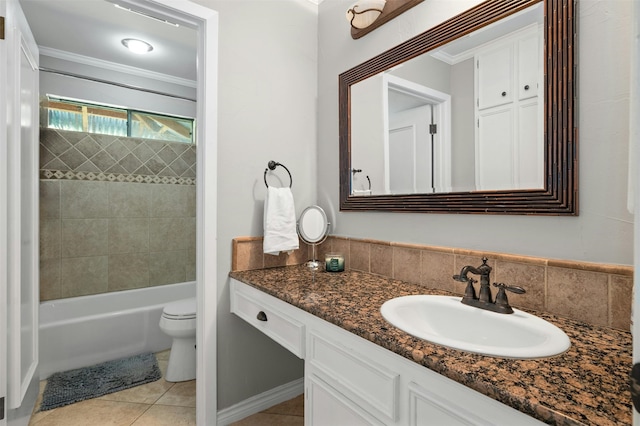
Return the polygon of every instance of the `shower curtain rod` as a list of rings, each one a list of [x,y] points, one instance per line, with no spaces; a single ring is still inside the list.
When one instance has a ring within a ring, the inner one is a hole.
[[[135,90],[158,95],[194,102],[196,102],[196,99],[186,97],[153,90],[139,87],[132,85],[114,82],[92,77],[83,76],[78,74],[45,68],[40,67],[39,71],[61,75],[96,82],[120,87],[128,89]]]

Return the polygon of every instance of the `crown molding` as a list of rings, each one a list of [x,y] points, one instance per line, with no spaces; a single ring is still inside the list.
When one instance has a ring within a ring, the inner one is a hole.
[[[85,56],[43,46],[39,46],[40,56],[46,56],[91,66],[102,69],[134,75],[155,80],[193,88],[197,88],[197,81],[186,79],[138,68]]]

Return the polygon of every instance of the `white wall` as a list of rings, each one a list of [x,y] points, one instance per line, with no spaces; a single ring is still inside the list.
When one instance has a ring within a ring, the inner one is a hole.
[[[319,5],[318,146],[318,202],[327,211],[337,235],[493,251],[557,258],[632,265],[632,251],[633,217],[626,211],[627,177],[627,153],[631,0],[579,0],[578,5],[578,49],[579,203],[580,215],[576,217],[484,215],[463,215],[339,212],[338,127],[338,74],[408,39],[479,2],[470,0],[427,0],[360,39],[352,40],[344,15],[352,0],[328,0]]]
[[[196,0],[201,4],[219,12],[219,82],[218,151],[218,260],[218,287],[219,291],[217,335],[218,349],[218,409],[224,409],[249,397],[302,377],[303,362],[250,326],[229,312],[229,272],[231,264],[231,240],[236,236],[263,236],[263,206],[266,190],[262,175],[270,159],[286,165],[293,177],[293,192],[298,216],[306,206],[315,203],[316,161],[317,27],[317,6],[305,0]],[[287,173],[279,167],[276,171],[288,185]],[[269,177],[269,183],[277,186],[277,178]]]
[[[387,129],[385,121],[388,121],[387,110],[383,109],[384,95],[386,88],[382,74],[363,80],[352,86],[352,91],[355,101],[351,104],[352,110],[351,120],[353,140],[362,143],[353,143],[351,147],[354,160],[352,167],[363,171],[352,175],[352,189],[362,191],[371,189],[373,194],[385,194],[385,133]]]

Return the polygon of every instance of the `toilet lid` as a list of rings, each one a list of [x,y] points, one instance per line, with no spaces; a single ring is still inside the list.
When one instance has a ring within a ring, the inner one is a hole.
[[[172,302],[166,305],[163,310],[163,316],[167,318],[178,319],[188,319],[195,318],[196,314],[196,298],[189,298]]]

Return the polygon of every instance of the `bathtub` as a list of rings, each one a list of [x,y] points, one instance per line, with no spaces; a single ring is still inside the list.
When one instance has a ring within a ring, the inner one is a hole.
[[[159,321],[165,304],[172,301],[196,296],[196,282],[174,284],[42,302],[39,309],[39,356],[40,378],[45,379],[53,373],[95,364],[145,352],[156,352],[171,348],[171,339],[160,330]]]

